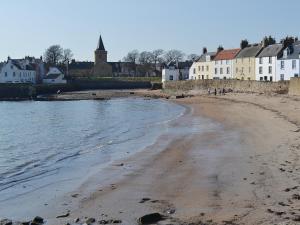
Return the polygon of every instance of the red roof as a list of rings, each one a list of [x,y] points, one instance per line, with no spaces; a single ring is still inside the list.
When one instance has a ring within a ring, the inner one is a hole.
[[[218,53],[217,54],[215,58],[213,59],[216,60],[229,60],[234,59],[237,54],[238,54],[241,49],[227,49],[229,50],[224,50]]]

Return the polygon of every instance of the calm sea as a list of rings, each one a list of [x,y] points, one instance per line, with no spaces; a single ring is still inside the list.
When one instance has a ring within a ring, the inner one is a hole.
[[[55,189],[55,185],[65,181],[75,181],[83,178],[94,166],[105,165],[139,151],[152,144],[164,132],[168,129],[168,121],[175,119],[184,113],[185,108],[166,101],[137,99],[119,99],[104,101],[80,101],[58,102],[37,102],[33,101],[21,102],[0,102],[0,205],[23,196],[34,191],[52,185]]]

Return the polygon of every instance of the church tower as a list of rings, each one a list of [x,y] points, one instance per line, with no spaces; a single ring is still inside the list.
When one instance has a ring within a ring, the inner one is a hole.
[[[101,35],[100,35],[97,48],[95,51],[95,65],[101,64],[102,63],[106,63],[107,61],[107,51],[105,49],[102,39]]]
[[[107,61],[107,52],[105,49],[102,39],[101,35],[100,35],[97,48],[94,53],[95,55],[95,61],[94,66],[92,70],[92,74],[95,76],[100,77],[111,77],[113,76],[112,67]]]

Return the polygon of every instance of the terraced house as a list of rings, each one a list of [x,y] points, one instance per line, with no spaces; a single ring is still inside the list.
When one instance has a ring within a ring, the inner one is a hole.
[[[245,48],[240,51],[236,57],[234,61],[234,74],[233,78],[240,80],[256,80],[256,72],[255,68],[256,64],[255,65],[256,60],[256,56],[263,50],[263,46],[257,44]]]
[[[195,61],[190,69],[189,76],[190,76],[189,79],[195,79],[193,80],[200,79],[212,79],[214,74],[214,62],[212,61],[214,58],[216,54],[216,52],[210,52],[206,53],[203,53],[196,62]]]
[[[278,81],[276,75],[276,69],[277,59],[282,56],[283,46],[282,44],[274,44],[268,46],[264,48],[261,52],[256,58],[256,80],[261,81]]]
[[[276,80],[279,81],[285,80],[289,80],[293,77],[299,77],[300,71],[300,42],[297,42],[285,48],[283,52],[282,57],[278,58],[277,63],[276,76]]]
[[[237,54],[238,54],[240,50],[239,48],[237,49],[233,49],[223,50],[217,53],[217,54],[214,59],[214,72],[213,79],[233,79],[233,62]]]

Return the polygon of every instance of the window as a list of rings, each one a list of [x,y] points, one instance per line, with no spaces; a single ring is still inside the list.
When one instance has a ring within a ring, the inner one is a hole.
[[[260,81],[263,81],[263,77],[260,77]]]
[[[8,75],[6,71],[5,73],[5,77],[9,76]]]
[[[230,69],[231,68],[227,67],[227,74],[230,74]]]
[[[273,63],[272,62],[272,57],[269,57],[269,64]]]
[[[210,76],[206,75],[206,79],[209,79],[209,77]]]
[[[249,67],[249,73],[251,73],[251,67]]]
[[[209,71],[209,66],[206,66],[206,71]]]
[[[284,81],[284,74],[280,74],[280,80],[283,81]]]
[[[196,69],[194,67],[193,72],[193,74],[196,74]]]
[[[215,69],[215,74],[219,73],[218,72],[218,69],[216,67]]]
[[[204,80],[204,75],[202,75],[202,80]]]
[[[215,61],[215,65],[219,64],[218,63],[218,61]]]
[[[272,82],[273,81],[273,77],[271,75],[270,77],[270,81]]]
[[[236,73],[238,73],[238,68],[236,68]]]
[[[226,60],[226,64],[228,65],[229,64],[229,60]]]
[[[281,61],[281,67],[280,67],[282,71],[285,67],[285,62],[283,61]]]
[[[198,70],[200,73],[201,68],[202,67],[198,66]]]
[[[299,77],[299,75],[297,74],[295,74],[294,77]]]
[[[259,74],[263,74],[263,67],[259,67]]]
[[[12,68],[10,69],[13,69],[13,65],[9,66]]]
[[[292,60],[292,69],[296,69],[296,60]]]
[[[202,71],[204,71],[204,66],[202,66]]]
[[[259,59],[259,64],[263,64],[263,58],[261,56]]]
[[[223,60],[220,60],[220,64],[222,65],[223,64]]]
[[[14,71],[13,73],[13,77],[17,76],[16,75]]]
[[[269,66],[269,74],[272,74],[272,66]]]
[[[264,81],[268,81],[268,77],[266,76],[264,76]]]
[[[169,78],[169,80],[173,80],[173,75],[170,75]]]
[[[244,72],[244,67],[242,67],[241,69],[242,75]]]
[[[220,68],[220,74],[223,74],[223,68]]]

